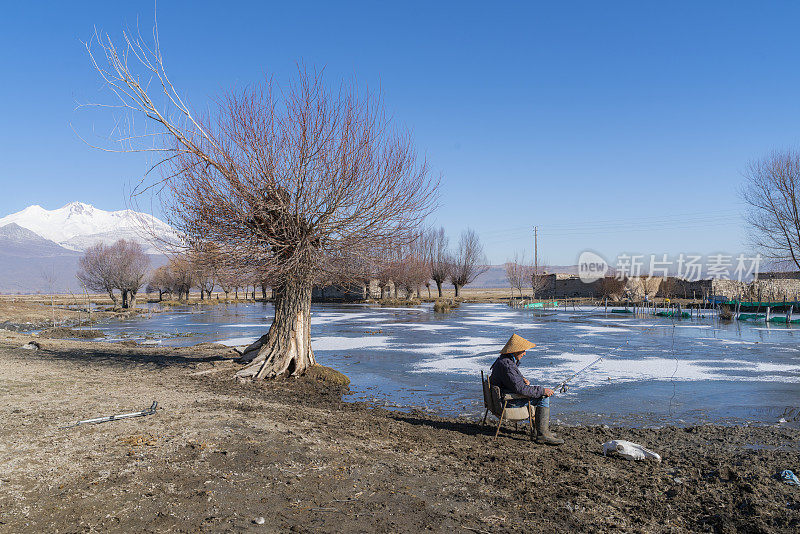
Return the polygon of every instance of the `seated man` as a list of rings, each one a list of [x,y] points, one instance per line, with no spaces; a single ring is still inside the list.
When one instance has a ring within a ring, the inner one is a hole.
[[[523,377],[518,368],[518,363],[528,350],[536,345],[519,336],[514,334],[500,352],[500,356],[491,367],[490,384],[499,386],[503,394],[511,393],[530,397],[530,401],[535,407],[535,424],[537,435],[537,442],[552,445],[560,445],[565,441],[557,437],[549,431],[549,398],[555,392],[551,389],[536,385],[530,385],[530,381]],[[509,401],[508,406],[523,406],[527,403],[527,399]]]

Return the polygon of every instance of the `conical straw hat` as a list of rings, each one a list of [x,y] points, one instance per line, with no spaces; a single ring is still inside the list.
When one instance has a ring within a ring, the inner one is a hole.
[[[513,334],[501,351],[500,354],[505,354],[521,352],[525,351],[536,346],[535,344],[516,334]]]

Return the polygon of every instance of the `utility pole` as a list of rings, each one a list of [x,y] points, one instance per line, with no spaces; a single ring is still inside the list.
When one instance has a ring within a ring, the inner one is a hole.
[[[532,279],[532,288],[533,292],[532,297],[535,299],[538,288],[539,281],[538,274],[538,226],[534,226],[534,271]]]

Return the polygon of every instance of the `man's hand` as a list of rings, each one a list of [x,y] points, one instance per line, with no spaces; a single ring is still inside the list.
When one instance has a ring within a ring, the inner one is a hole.
[[[528,379],[524,378],[523,379],[523,380],[525,384],[526,385],[530,385],[530,381]]]
[[[545,388],[544,391],[544,396],[547,397],[554,395],[555,391],[549,388]]]

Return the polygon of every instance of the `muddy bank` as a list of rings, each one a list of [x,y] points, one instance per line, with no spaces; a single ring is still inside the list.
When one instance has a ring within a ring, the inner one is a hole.
[[[0,330],[8,330],[22,332],[43,329],[55,329],[63,327],[88,326],[115,317],[123,317],[143,313],[141,309],[120,311],[105,310],[88,312],[81,310],[66,308],[59,305],[54,306],[17,300],[0,299]]]
[[[0,335],[0,421],[0,532],[166,532],[224,531],[281,532],[516,532],[546,528],[582,532],[795,532],[800,524],[800,489],[783,484],[773,476],[782,469],[800,470],[799,431],[789,429],[704,426],[685,429],[555,428],[568,442],[555,449],[531,443],[526,434],[509,425],[495,443],[492,430],[478,421],[438,418],[420,412],[398,413],[342,401],[347,390],[309,379],[243,384],[231,380],[233,351],[219,345],[174,349],[41,339],[41,351],[18,349],[30,337],[3,331]],[[663,462],[631,462],[603,456],[600,445],[610,439],[628,439],[654,449],[663,455]],[[59,425],[78,419],[144,409],[155,399],[160,403],[156,416],[60,430]]]
[[[38,333],[38,338],[53,339],[68,339],[72,338],[93,339],[105,337],[105,335],[102,331],[91,329],[77,329],[66,327],[55,327],[45,329]]]

